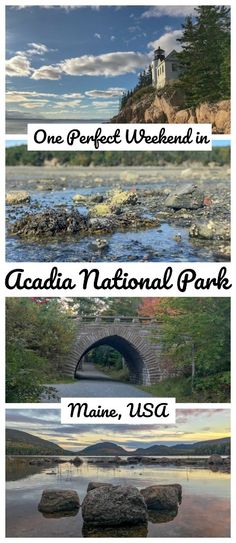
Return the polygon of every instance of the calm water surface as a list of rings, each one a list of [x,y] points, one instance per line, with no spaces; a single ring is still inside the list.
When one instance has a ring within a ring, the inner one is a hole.
[[[140,489],[155,484],[181,483],[183,490],[183,500],[178,512],[177,516],[151,513],[148,524],[148,529],[132,527],[124,534],[121,529],[112,528],[108,534],[117,537],[125,536],[134,537],[140,536],[157,537],[230,537],[230,475],[222,472],[213,472],[207,469],[193,467],[151,466],[147,465],[123,466],[101,466],[89,464],[85,458],[83,464],[77,468],[68,462],[52,467],[30,466],[17,460],[7,471],[7,537],[79,537],[93,535],[99,537],[105,537],[104,528],[98,529],[92,534],[84,532],[81,510],[74,516],[67,516],[59,518],[45,518],[37,509],[43,489],[56,488],[73,489],[78,492],[81,504],[86,493],[87,486],[90,481],[103,481],[115,484],[133,485]]]

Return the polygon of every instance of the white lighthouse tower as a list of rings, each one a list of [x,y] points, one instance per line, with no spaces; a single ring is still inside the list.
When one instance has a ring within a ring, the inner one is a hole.
[[[158,79],[158,66],[160,63],[160,62],[164,61],[165,57],[165,51],[159,47],[154,52],[154,58],[151,65],[152,69],[152,80],[153,86],[157,87]]]

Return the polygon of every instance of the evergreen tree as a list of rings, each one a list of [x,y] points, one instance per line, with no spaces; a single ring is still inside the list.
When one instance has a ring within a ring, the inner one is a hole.
[[[180,85],[186,97],[186,106],[191,107],[205,101],[210,102],[214,102],[220,99],[228,98],[230,94],[230,8],[223,6],[200,6],[195,8],[196,16],[194,22],[191,17],[187,17],[183,27],[183,34],[178,40],[182,46],[182,51],[178,53],[178,57],[182,72],[179,79]]]

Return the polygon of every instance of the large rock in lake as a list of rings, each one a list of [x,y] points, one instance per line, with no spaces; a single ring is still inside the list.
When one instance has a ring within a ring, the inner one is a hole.
[[[71,458],[70,463],[76,465],[74,466],[78,466],[82,464],[83,464],[83,460],[79,457],[76,457],[72,459]]]
[[[71,511],[80,508],[80,503],[79,496],[75,490],[64,490],[50,489],[43,491],[42,496],[38,508],[39,511],[45,513],[52,513],[62,511]]]
[[[155,485],[145,488],[140,491],[146,503],[148,509],[163,510],[168,510],[172,511],[178,509],[178,506],[182,499],[182,486],[179,484],[171,484],[167,485]]]
[[[82,504],[82,515],[85,523],[89,525],[111,526],[144,524],[147,523],[147,508],[144,499],[138,490],[139,489],[129,486],[115,486],[111,487],[103,486],[88,492]]]
[[[185,209],[197,209],[203,207],[204,203],[204,193],[199,190],[196,185],[189,185],[179,188],[177,188],[169,194],[165,202],[165,206],[169,208],[176,209],[176,210],[184,208]]]
[[[214,454],[209,457],[208,462],[210,464],[222,464],[224,463],[224,459],[219,455],[218,454]]]
[[[90,491],[95,489],[98,488],[104,487],[108,487],[110,488],[114,486],[115,485],[109,484],[111,483],[95,482],[91,482],[89,484],[88,483],[87,492],[91,492]]]

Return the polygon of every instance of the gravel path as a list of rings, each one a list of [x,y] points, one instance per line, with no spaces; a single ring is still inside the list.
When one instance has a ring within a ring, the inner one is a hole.
[[[58,402],[63,397],[74,397],[78,398],[83,397],[152,397],[152,395],[137,388],[133,385],[114,380],[93,367],[90,363],[83,371],[78,374],[79,379],[70,384],[47,384],[47,387],[54,388],[54,392],[48,398],[46,394],[42,395],[40,402]]]

